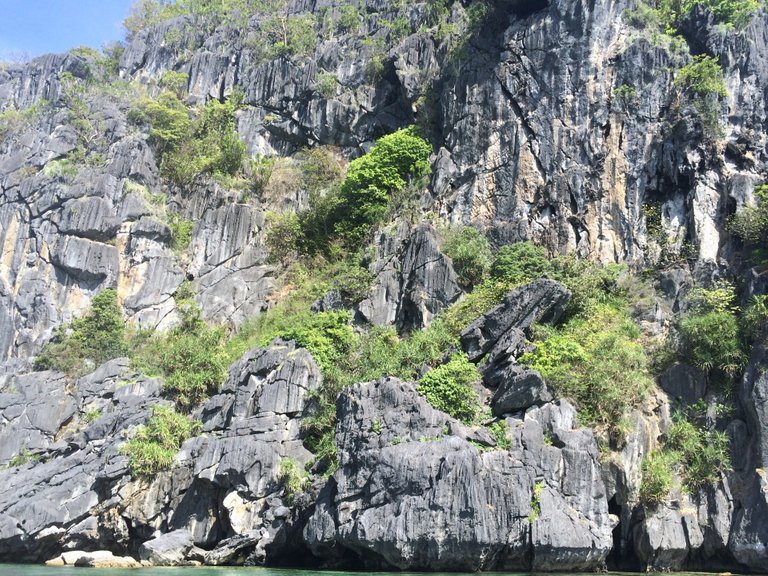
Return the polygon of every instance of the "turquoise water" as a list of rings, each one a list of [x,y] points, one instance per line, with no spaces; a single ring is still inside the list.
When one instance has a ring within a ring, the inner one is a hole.
[[[0,576],[153,576],[313,576],[317,575],[324,576],[425,576],[425,573],[387,572],[347,572],[244,567],[164,567],[129,569],[102,569],[29,565],[0,564]],[[495,576],[523,576],[518,574],[506,573],[491,573]],[[429,573],[429,576],[445,576],[449,573]],[[593,573],[581,576],[595,576]],[[570,576],[579,576],[574,573]]]
[[[317,575],[324,576],[425,576],[425,573],[387,572],[345,572],[310,570],[304,570],[243,567],[191,567],[169,568],[109,569],[76,568],[72,567],[52,567],[33,565],[22,565],[0,564],[0,576],[154,576],[313,576]],[[507,573],[489,573],[495,576],[524,576],[520,574]],[[444,576],[449,573],[429,573],[429,576]],[[571,574],[568,576],[596,576],[593,574]],[[676,576],[687,576],[683,573],[676,573]],[[627,572],[620,576],[628,576]],[[610,576],[610,574],[604,574],[600,576]]]
[[[0,576],[159,576],[314,576],[318,575],[323,576],[445,576],[449,573],[432,573],[380,572],[349,572],[242,567],[193,567],[165,568],[161,567],[132,569],[101,569],[28,565],[0,564]],[[487,574],[494,576],[526,576],[518,573],[507,573],[495,572]],[[630,573],[606,573],[599,576],[630,576]],[[580,574],[572,573],[567,576],[595,576],[595,574]],[[679,572],[674,576],[692,576],[695,574]]]

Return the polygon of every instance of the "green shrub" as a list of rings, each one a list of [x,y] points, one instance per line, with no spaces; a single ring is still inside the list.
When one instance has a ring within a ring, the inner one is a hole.
[[[172,467],[175,456],[184,441],[200,431],[200,423],[178,413],[172,408],[164,406],[154,406],[152,415],[146,426],[139,427],[135,437],[122,446],[121,451],[128,456],[131,473],[137,476],[150,476]]]
[[[315,314],[306,314],[301,316],[301,321],[297,322],[295,318],[290,319],[284,323],[275,325],[262,336],[261,345],[267,345],[275,338],[279,337],[285,340],[294,340],[297,345],[305,348],[310,351],[320,367],[325,372],[333,369],[341,358],[350,352],[355,340],[354,331],[349,324],[350,314],[344,310],[339,312],[322,312]]]
[[[199,318],[196,306],[188,302],[192,309],[182,311],[183,325],[165,333],[153,335],[137,346],[131,359],[133,367],[148,375],[164,376],[164,391],[175,399],[180,406],[186,410],[193,408],[211,394],[218,390],[226,374],[229,358],[224,347],[225,335],[224,330],[208,328]]]
[[[187,249],[191,241],[192,232],[194,228],[194,222],[181,216],[177,213],[172,213],[168,219],[168,225],[171,232],[171,241],[170,245],[172,250],[177,253],[181,253]]]
[[[368,153],[350,163],[345,180],[341,186],[338,205],[333,218],[334,229],[349,245],[359,245],[373,225],[379,222],[386,212],[392,193],[401,189],[410,182],[423,177],[429,173],[429,157],[432,147],[418,135],[414,127],[410,127],[380,138]]]
[[[323,71],[318,74],[315,84],[315,88],[324,98],[331,99],[336,96],[336,92],[338,84],[335,74]]]
[[[336,21],[336,29],[338,33],[353,33],[358,29],[360,22],[360,15],[358,10],[354,5],[346,4],[339,7],[339,15]]]
[[[522,355],[521,363],[539,371],[543,377],[560,395],[573,399],[578,404],[580,420],[585,424],[605,430],[621,444],[623,427],[622,422],[628,412],[643,400],[653,385],[645,351],[639,341],[640,332],[630,317],[628,306],[603,304],[590,308],[589,313],[573,317],[560,328],[538,329],[535,352]]]
[[[487,427],[489,431],[494,438],[499,449],[504,450],[509,450],[512,446],[512,441],[509,435],[509,426],[505,420],[501,419],[494,422]]]
[[[768,185],[760,185],[755,187],[754,194],[756,202],[754,206],[748,206],[735,215],[729,220],[728,227],[729,231],[743,240],[746,244],[762,247],[766,247],[766,239],[768,236]]]
[[[242,93],[237,93],[224,103],[212,99],[200,110],[197,118],[193,119],[184,103],[173,92],[165,91],[154,100],[147,100],[142,105],[142,110],[151,123],[150,137],[160,157],[161,172],[164,177],[183,187],[190,185],[202,174],[234,176],[242,169],[245,156],[245,144],[240,141],[235,126],[235,111],[242,105]]]
[[[307,474],[295,460],[291,459],[283,459],[280,463],[280,478],[285,490],[287,503],[291,504],[297,495],[303,491],[309,485],[309,479]]]
[[[687,92],[697,97],[705,97],[712,94],[725,98],[728,94],[724,79],[723,70],[715,57],[704,55],[699,55],[694,57],[692,62],[679,70],[675,80],[675,85]]]
[[[552,267],[543,248],[537,246],[531,242],[521,242],[515,244],[502,246],[496,254],[490,269],[490,274],[493,279],[506,282],[512,285],[521,285],[543,276],[551,274]]]
[[[647,505],[654,506],[664,502],[673,486],[674,480],[674,472],[673,467],[675,463],[677,455],[673,452],[665,451],[653,451],[644,458],[642,465],[642,476],[639,495],[640,501]]]
[[[473,423],[477,419],[480,403],[474,385],[480,378],[476,366],[472,364],[464,353],[458,353],[453,355],[447,363],[432,369],[421,378],[417,387],[419,393],[423,395],[432,406],[467,424]]]
[[[85,315],[60,328],[53,342],[46,345],[36,360],[36,368],[41,369],[56,369],[73,376],[80,376],[88,366],[85,361],[90,360],[97,366],[108,360],[122,356],[127,353],[127,345],[125,339],[125,326],[115,290],[109,289],[101,292],[93,298],[90,309]]]
[[[683,481],[686,487],[693,490],[707,484],[713,484],[719,480],[720,474],[730,469],[730,452],[729,441],[725,433],[707,429],[690,421],[682,413],[676,413],[674,421],[667,434],[665,449],[674,451],[678,455]]]
[[[161,87],[166,89],[180,99],[184,97],[186,93],[189,80],[189,74],[172,70],[166,70],[163,74],[159,83]]]
[[[302,237],[302,231],[298,216],[292,212],[285,212],[281,213],[270,211],[266,213],[266,231],[265,244],[269,250],[269,261],[273,263],[282,263],[286,265],[296,259]]]
[[[442,232],[443,240],[441,249],[451,259],[460,283],[467,288],[471,288],[479,284],[487,274],[491,266],[492,254],[487,240],[483,234],[475,228],[467,226],[457,226],[448,228]]]
[[[688,298],[692,309],[682,316],[679,324],[680,352],[682,360],[709,373],[719,372],[732,378],[740,372],[746,361],[746,355],[742,347],[742,343],[739,322],[737,315],[738,308],[735,304],[735,291],[732,285],[720,283],[709,289],[694,289]]]

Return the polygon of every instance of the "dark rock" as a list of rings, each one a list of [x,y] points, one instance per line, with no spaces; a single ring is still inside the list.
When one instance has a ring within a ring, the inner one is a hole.
[[[532,419],[519,426],[513,424],[513,454],[497,451],[482,453],[452,430],[461,431],[462,425],[430,407],[411,385],[392,379],[354,386],[339,397],[337,438],[340,468],[316,504],[315,512],[304,529],[304,536],[314,555],[341,561],[344,549],[364,565],[392,569],[467,570],[490,569],[519,570],[585,569],[602,565],[610,547],[610,522],[597,464],[597,451],[593,436],[561,428],[542,411],[539,416],[549,426],[556,427],[566,449],[551,447],[544,442],[542,425]],[[564,483],[570,487],[565,495],[557,488]],[[534,488],[543,476],[542,488]]]
[[[377,241],[377,254],[369,270],[376,276],[370,295],[359,306],[360,315],[369,323],[377,325],[396,325],[403,330],[419,329],[429,324],[438,312],[457,300],[462,293],[450,260],[440,252],[434,230],[427,224],[421,224],[413,230],[404,222],[393,234],[381,233]]]
[[[524,286],[515,289],[506,296],[501,304],[476,320],[461,333],[461,345],[472,361],[478,361],[483,355],[490,354],[491,359],[502,354],[511,354],[513,357],[525,338],[524,332],[535,322],[556,322],[569,302],[571,294],[565,287],[554,281],[543,278]]]
[[[674,364],[662,373],[658,379],[659,386],[673,399],[679,402],[684,406],[692,405],[706,396],[707,382],[705,374],[699,369],[683,364]]]
[[[527,370],[518,366],[510,366],[499,378],[500,382],[491,402],[493,416],[499,416],[520,411],[535,405],[541,405],[554,399],[553,395],[549,388],[537,371]]]
[[[156,566],[178,566],[189,565],[188,557],[194,546],[191,534],[185,530],[175,530],[175,531],[164,534],[143,543],[139,549],[139,555],[141,560],[145,560]]]

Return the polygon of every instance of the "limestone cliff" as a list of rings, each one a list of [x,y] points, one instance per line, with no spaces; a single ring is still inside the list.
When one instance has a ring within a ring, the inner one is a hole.
[[[232,366],[223,388],[193,412],[203,429],[184,443],[172,469],[150,480],[130,476],[122,444],[165,398],[160,380],[142,375],[124,359],[115,359],[73,380],[57,371],[34,372],[32,362],[59,327],[84,313],[97,293],[114,287],[127,324],[135,330],[168,330],[184,321],[179,305],[188,280],[205,320],[235,330],[282,298],[285,271],[266,248],[267,214],[308,207],[312,193],[304,183],[273,187],[268,195],[205,176],[184,187],[167,182],[150,126],[136,115],[137,99],[157,97],[168,71],[184,73],[183,99],[190,107],[243,94],[235,128],[251,159],[290,158],[308,148],[330,146],[341,164],[362,155],[383,135],[417,123],[433,148],[430,179],[393,223],[376,231],[366,260],[372,281],[355,303],[329,292],[316,309],[350,308],[357,323],[421,329],[467,291],[450,260],[441,250],[433,222],[472,224],[496,247],[530,239],[549,251],[641,268],[662,268],[653,316],[641,319],[649,331],[665,332],[692,283],[730,274],[745,278],[745,295],[767,291],[759,269],[750,270],[726,224],[731,215],[754,203],[767,163],[768,16],[760,9],[742,29],[717,23],[712,13],[698,6],[681,21],[676,40],[631,16],[639,7],[624,0],[489,1],[481,18],[472,18],[477,2],[361,2],[354,25],[338,26],[345,4],[329,0],[293,0],[280,9],[286,18],[314,15],[313,43],[301,50],[272,53],[264,45],[267,15],[212,21],[193,14],[170,18],[132,33],[109,66],[83,49],[0,67],[0,245],[0,465],[29,453],[31,461],[0,470],[0,559],[42,561],[67,549],[106,549],[159,562],[257,563],[416,569],[588,570],[603,567],[767,571],[766,473],[765,347],[754,347],[727,430],[734,450],[733,470],[709,486],[653,510],[637,502],[642,462],[669,429],[673,407],[719,396],[703,375],[683,365],[665,372],[650,399],[631,414],[626,440],[605,457],[592,430],[580,426],[576,407],[554,395],[540,375],[515,365],[533,321],[556,320],[571,295],[546,279],[513,293],[463,333],[462,347],[482,368],[492,414],[510,425],[511,447],[432,408],[409,383],[394,378],[355,384],[338,396],[335,444],[340,467],[328,478],[317,468],[297,498],[286,489],[281,461],[311,462],[301,421],[315,412],[322,373],[311,353],[282,340],[246,353]],[[708,100],[707,117],[674,80],[687,52],[713,55],[723,72],[727,95]],[[447,7],[436,20],[435,4]]]

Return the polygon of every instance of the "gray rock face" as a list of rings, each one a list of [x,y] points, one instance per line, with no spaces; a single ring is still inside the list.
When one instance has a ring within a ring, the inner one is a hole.
[[[492,399],[492,411],[494,416],[500,416],[526,409],[534,405],[541,405],[554,399],[553,394],[538,372],[521,368],[513,365],[501,374],[496,372],[497,376],[501,381]]]
[[[370,296],[359,305],[359,312],[363,319],[375,325],[395,325],[404,330],[418,329],[428,325],[437,313],[458,299],[462,293],[450,259],[440,252],[434,230],[427,224],[422,224],[412,229],[404,222],[393,235],[382,232],[377,241],[377,253],[370,270],[376,277]]]
[[[139,549],[139,555],[142,560],[147,561],[156,566],[177,566],[189,564],[188,558],[195,547],[192,539],[192,535],[186,530],[180,529],[162,535],[147,541],[143,543]]]
[[[699,370],[693,367],[682,364],[675,364],[666,370],[659,378],[659,386],[672,398],[678,401],[684,405],[690,405],[703,398],[706,394],[707,383],[705,375]]]
[[[298,418],[308,407],[308,394],[321,383],[319,370],[310,354],[290,343],[278,342],[268,348],[250,351],[233,366],[222,391],[201,408],[198,416],[206,433],[184,442],[173,469],[148,479],[130,478],[127,458],[119,449],[135,427],[148,421],[151,406],[168,402],[160,399],[161,382],[137,377],[124,359],[113,360],[68,388],[58,373],[40,373],[6,379],[0,397],[3,419],[0,429],[3,451],[0,462],[7,464],[11,456],[23,455],[28,462],[0,469],[0,480],[5,488],[0,496],[0,558],[37,561],[48,559],[67,549],[135,552],[141,541],[150,541],[138,552],[154,564],[173,565],[205,561],[204,545],[220,564],[239,553],[263,559],[269,545],[281,539],[293,519],[291,510],[284,507],[281,462],[289,458],[302,467],[311,457],[301,444]],[[236,535],[248,535],[249,544],[225,542],[223,552],[214,552],[217,542]]]
[[[472,362],[487,354],[492,363],[496,358],[505,359],[509,356],[515,356],[525,337],[524,332],[535,322],[556,322],[564,310],[570,300],[570,292],[562,285],[554,281],[543,278],[511,291],[504,299],[501,304],[476,320],[461,333],[461,345]]]
[[[457,570],[501,569],[514,570],[588,569],[601,566],[611,546],[611,524],[598,467],[596,446],[589,430],[571,430],[574,411],[569,405],[551,405],[551,410],[535,410],[522,421],[510,421],[513,446],[510,453],[502,451],[482,452],[469,442],[471,436],[463,425],[429,406],[412,385],[393,379],[353,386],[339,397],[337,439],[340,468],[316,504],[315,512],[304,529],[304,537],[314,554],[328,559],[349,554],[365,566],[402,569]],[[556,435],[563,448],[546,445],[544,433]],[[569,423],[562,427],[563,418],[552,418],[552,411],[570,413]],[[570,488],[565,491],[558,489],[563,483]]]

